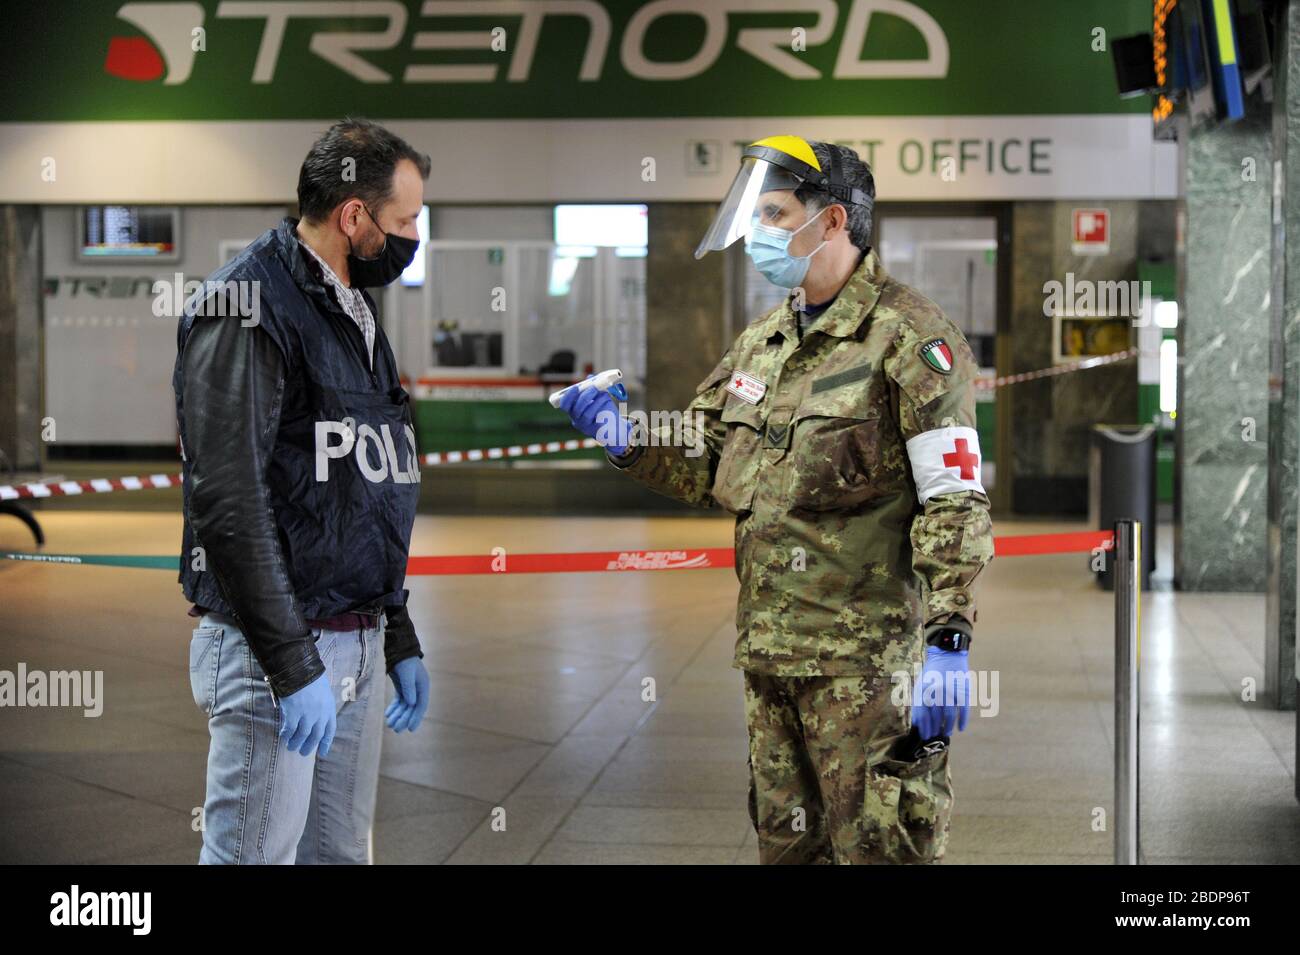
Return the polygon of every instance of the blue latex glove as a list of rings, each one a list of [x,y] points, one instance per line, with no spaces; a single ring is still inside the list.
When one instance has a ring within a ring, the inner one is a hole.
[[[969,650],[949,651],[936,646],[927,646],[925,663],[914,693],[912,719],[923,741],[940,736],[951,736],[955,725],[957,730],[965,730],[968,720],[972,688],[968,687],[967,673]]]
[[[619,414],[614,398],[607,392],[594,388],[581,389],[572,387],[564,392],[560,400],[560,409],[569,414],[573,426],[582,433],[597,440],[613,455],[620,456],[626,453],[631,424],[626,418]]]
[[[412,656],[398,662],[389,674],[398,694],[385,713],[386,724],[397,733],[404,729],[414,732],[422,720],[429,705],[430,681],[421,658]]]
[[[327,755],[336,733],[337,720],[335,700],[327,675],[323,674],[314,681],[279,701],[281,717],[280,737],[286,741],[286,749],[307,757],[314,749],[321,758]]]

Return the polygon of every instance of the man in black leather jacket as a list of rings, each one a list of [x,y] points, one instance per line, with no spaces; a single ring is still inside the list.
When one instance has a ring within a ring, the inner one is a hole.
[[[368,862],[383,717],[395,731],[416,729],[428,705],[428,678],[406,604],[405,569],[419,486],[418,458],[409,401],[367,288],[389,283],[409,264],[419,243],[415,225],[430,160],[384,128],[360,119],[336,124],[313,145],[301,168],[298,192],[302,220],[285,219],[224,266],[188,301],[178,326],[178,356],[173,380],[184,463],[184,534],[180,581],[199,623],[191,642],[191,684],[196,702],[208,715],[211,736],[200,862]],[[385,671],[398,691],[386,714],[382,713]]]

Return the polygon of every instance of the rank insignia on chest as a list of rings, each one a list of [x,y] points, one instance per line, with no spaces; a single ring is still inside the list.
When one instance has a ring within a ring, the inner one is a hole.
[[[948,374],[953,370],[954,364],[953,356],[950,348],[943,338],[936,338],[928,341],[920,347],[920,356],[931,368],[943,374]]]
[[[757,404],[762,398],[766,389],[766,383],[742,371],[737,371],[732,374],[725,390],[735,395],[742,400],[750,404]]]
[[[764,426],[764,440],[763,444],[764,448],[784,449],[789,447],[791,429],[790,425],[792,414],[791,410],[787,408],[773,409]]]
[[[767,441],[769,446],[778,447],[783,447],[785,443],[785,439],[787,435],[787,426],[783,426],[772,424],[766,428]]]

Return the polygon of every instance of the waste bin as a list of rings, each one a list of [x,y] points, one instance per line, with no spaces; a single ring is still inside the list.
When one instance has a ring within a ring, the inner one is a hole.
[[[1089,522],[1100,530],[1112,530],[1118,519],[1131,518],[1141,522],[1141,547],[1142,553],[1141,588],[1149,589],[1151,571],[1156,567],[1155,535],[1156,529],[1157,478],[1156,459],[1157,431],[1154,425],[1097,425],[1093,427],[1090,455],[1089,494]],[[1113,552],[1105,552],[1103,570],[1098,571],[1098,581],[1106,591],[1113,590]]]

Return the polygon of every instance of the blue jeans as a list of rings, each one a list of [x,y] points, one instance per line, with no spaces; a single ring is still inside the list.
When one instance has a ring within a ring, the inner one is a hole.
[[[375,628],[354,631],[312,630],[337,704],[337,734],[326,758],[288,751],[279,735],[280,715],[260,666],[236,621],[225,614],[205,613],[193,633],[190,654],[191,687],[196,704],[207,714],[210,736],[200,864],[262,864],[371,863],[370,835],[376,799],[384,703],[383,621]]]

